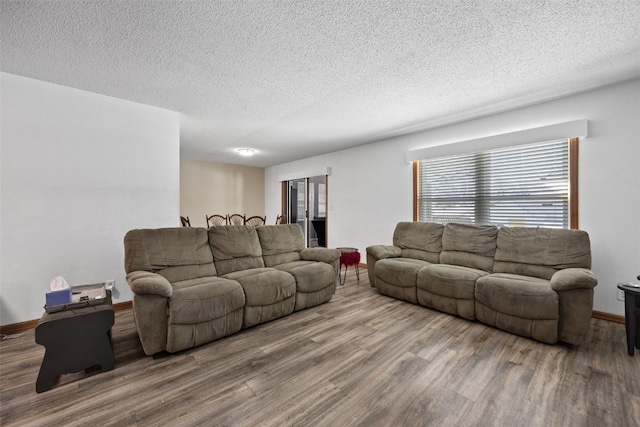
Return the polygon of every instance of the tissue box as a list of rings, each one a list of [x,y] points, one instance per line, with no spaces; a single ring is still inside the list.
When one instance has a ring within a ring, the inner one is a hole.
[[[50,291],[46,293],[46,302],[45,306],[51,306],[67,304],[71,303],[72,299],[72,292],[71,288],[66,288],[60,290]]]

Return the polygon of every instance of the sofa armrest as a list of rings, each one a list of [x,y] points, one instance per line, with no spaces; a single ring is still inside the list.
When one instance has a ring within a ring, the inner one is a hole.
[[[169,281],[161,275],[147,271],[133,271],[126,276],[126,279],[131,289],[134,293],[139,295],[144,294],[150,294],[165,297],[172,297],[173,289]]]
[[[375,265],[378,260],[390,258],[396,258],[402,256],[402,249],[399,247],[391,245],[374,245],[366,248],[367,256],[367,268],[370,286],[375,287],[376,278],[375,275]]]
[[[597,280],[594,274],[589,269],[579,268],[568,268],[557,271],[552,277],[550,281],[552,289],[556,291],[562,291],[576,289],[593,289],[597,284]]]
[[[322,262],[326,263],[332,266],[336,281],[339,276],[340,261],[339,263],[341,253],[340,250],[328,248],[320,247],[318,248],[305,248],[300,251],[299,254],[301,260],[311,261]]]
[[[320,248],[306,248],[301,250],[299,254],[302,260],[324,262],[328,264],[332,264],[340,258],[340,251],[336,249],[326,248]]]
[[[588,269],[582,268],[568,268],[555,272],[550,281],[553,290],[557,292],[559,299],[560,318],[558,331],[560,340],[577,346],[582,341],[588,330],[593,307],[593,297],[594,293],[593,288],[597,285],[597,280],[593,273]]]
[[[402,251],[400,247],[389,245],[373,245],[375,246],[370,246],[366,248],[367,254],[371,255],[378,260],[382,259],[400,257],[402,253]]]

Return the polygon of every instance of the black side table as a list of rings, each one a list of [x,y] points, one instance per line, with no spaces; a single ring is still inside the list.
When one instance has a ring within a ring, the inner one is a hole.
[[[617,285],[618,289],[623,290],[625,294],[625,321],[628,351],[629,356],[634,356],[634,349],[636,348],[640,349],[640,288],[631,286],[625,283],[621,283]]]
[[[111,338],[111,328],[114,323],[114,311],[109,299],[107,303],[62,311],[54,313],[45,313],[35,328],[35,342],[46,347],[45,353],[36,383],[36,391],[40,393],[51,389],[55,381],[61,374],[78,372],[96,365],[100,365],[102,372],[114,369],[115,362]]]

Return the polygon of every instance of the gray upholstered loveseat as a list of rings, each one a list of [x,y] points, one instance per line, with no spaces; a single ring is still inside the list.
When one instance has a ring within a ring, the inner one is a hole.
[[[145,354],[150,355],[162,351],[175,352],[203,344],[234,333],[242,329],[273,320],[303,309],[321,304],[330,300],[335,291],[338,274],[340,253],[337,249],[319,248],[305,248],[301,227],[294,225],[247,226],[221,226],[208,229],[184,227],[180,228],[140,229],[128,231],[124,239],[127,280],[134,294],[133,309],[138,332]]]
[[[461,224],[441,224],[418,222],[400,222],[393,233],[393,245],[375,245],[367,248],[367,264],[370,282],[382,294],[435,309],[471,320],[477,320],[510,332],[548,343],[561,341],[579,345],[588,328],[593,307],[593,289],[598,282],[590,269],[591,260],[590,241],[587,233],[579,230],[540,228],[481,226]]]

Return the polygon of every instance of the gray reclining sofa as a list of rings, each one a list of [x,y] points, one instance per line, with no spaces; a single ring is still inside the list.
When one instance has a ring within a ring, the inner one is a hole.
[[[587,233],[579,230],[541,228],[481,226],[450,223],[445,225],[421,222],[400,222],[393,233],[393,245],[375,245],[367,248],[367,264],[370,282],[382,294],[469,319],[479,321],[503,330],[551,344],[560,341],[576,345],[580,343],[588,328],[593,306],[593,289],[598,282],[590,270],[591,262],[590,241]]]
[[[337,249],[319,248],[306,248],[301,228],[295,224],[260,226],[220,226],[207,229],[191,227],[130,230],[124,238],[126,279],[134,294],[133,309],[137,329],[144,352],[149,355],[162,351],[176,352],[206,343],[234,333],[242,329],[279,318],[300,310],[327,302],[335,292],[338,274],[340,253]]]

